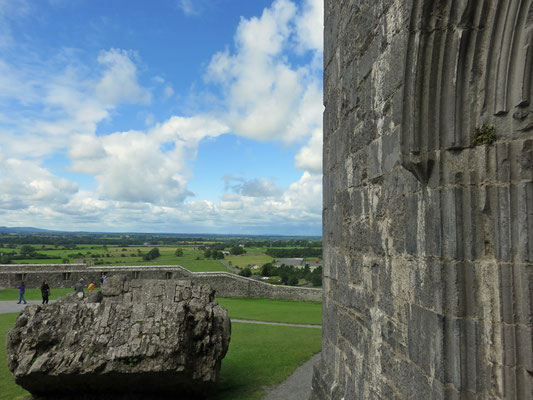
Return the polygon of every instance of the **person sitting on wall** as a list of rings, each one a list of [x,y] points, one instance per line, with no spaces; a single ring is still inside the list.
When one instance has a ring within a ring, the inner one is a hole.
[[[50,292],[50,288],[47,281],[46,280],[42,282],[41,289],[42,299],[42,304],[48,304],[49,300]]]
[[[88,285],[88,290],[91,291],[93,291],[95,288],[95,284],[96,283],[92,282]]]
[[[27,304],[27,302],[24,297],[25,291],[25,285],[24,281],[21,281],[17,288],[19,291],[19,300],[17,304],[19,304],[22,302],[25,304]]]
[[[84,291],[83,278],[79,278],[81,279],[75,284],[74,289],[76,293],[79,298],[83,298],[84,296]]]

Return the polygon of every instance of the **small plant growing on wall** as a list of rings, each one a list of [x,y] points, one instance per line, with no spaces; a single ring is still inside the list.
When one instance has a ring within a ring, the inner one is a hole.
[[[482,127],[476,127],[472,136],[472,145],[477,146],[487,144],[492,145],[496,140],[496,130],[494,126],[484,123]]]

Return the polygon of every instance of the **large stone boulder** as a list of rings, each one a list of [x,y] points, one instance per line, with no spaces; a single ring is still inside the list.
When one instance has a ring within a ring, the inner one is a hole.
[[[230,321],[226,311],[214,300],[214,291],[205,285],[196,285],[189,281],[163,280],[127,280],[119,276],[107,280],[100,295],[94,292],[82,299],[70,294],[52,304],[26,307],[16,320],[15,327],[8,332],[7,339],[8,364],[16,382],[34,395],[41,398],[159,398],[163,395],[173,398],[202,398],[207,396],[218,378],[221,362],[228,348],[230,337]]]

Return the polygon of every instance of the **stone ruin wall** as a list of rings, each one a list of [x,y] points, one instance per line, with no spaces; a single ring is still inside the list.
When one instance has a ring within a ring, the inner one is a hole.
[[[532,303],[533,295],[533,89],[533,0],[436,0],[345,1],[325,0],[324,102],[324,206],[323,217],[324,265],[323,340],[321,361],[316,365],[313,381],[313,399],[533,399],[533,373]],[[471,146],[471,137],[476,127],[494,125],[497,141],[492,145]]]
[[[0,266],[0,288],[14,288],[19,284],[22,278],[28,288],[38,288],[45,279],[52,288],[72,288],[82,277],[86,287],[91,281],[100,286],[99,278],[104,271],[109,277],[121,273],[131,280],[142,279],[189,279],[198,284],[208,285],[216,290],[216,295],[220,297],[239,297],[279,299],[301,301],[313,301],[318,302],[322,300],[322,289],[274,285],[267,283],[225,272],[191,272],[180,266],[107,266],[89,267],[84,264],[9,264]]]

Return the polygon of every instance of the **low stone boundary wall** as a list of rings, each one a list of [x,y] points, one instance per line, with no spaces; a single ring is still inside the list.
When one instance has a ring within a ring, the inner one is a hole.
[[[52,288],[73,288],[75,283],[82,277],[86,287],[90,281],[100,285],[99,279],[103,271],[108,277],[117,274],[124,274],[130,279],[190,279],[197,283],[210,285],[219,297],[243,297],[279,299],[302,301],[322,301],[322,289],[274,285],[256,280],[225,272],[198,272],[194,273],[180,266],[175,265],[153,266],[88,266],[84,264],[9,264],[0,266],[0,287],[16,287],[23,279],[27,288],[38,288],[45,279]]]

